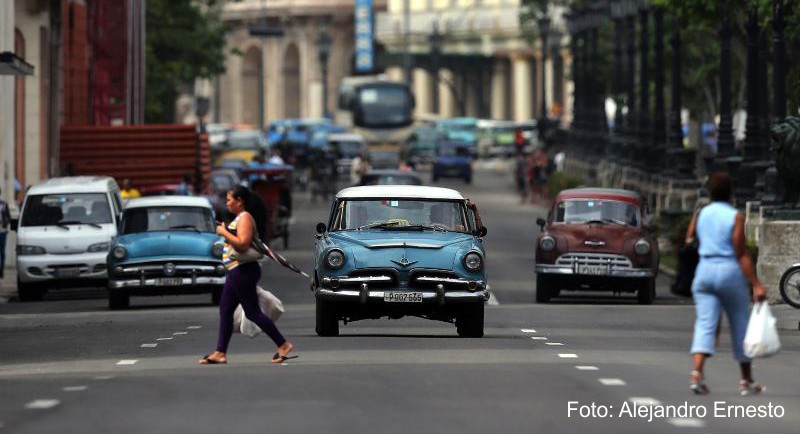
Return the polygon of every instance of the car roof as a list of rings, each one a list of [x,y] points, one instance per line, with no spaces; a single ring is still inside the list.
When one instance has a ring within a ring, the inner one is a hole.
[[[643,203],[643,197],[638,193],[630,190],[606,188],[575,188],[561,191],[555,200],[574,199],[597,199],[618,200],[638,204]]]
[[[392,185],[381,185],[377,186],[363,186],[351,187],[340,190],[337,194],[337,199],[389,198],[422,199],[464,200],[465,199],[460,192],[448,188],[424,186]]]
[[[192,196],[167,195],[165,196],[155,196],[131,199],[126,202],[125,209],[135,208],[158,207],[170,206],[171,207],[201,207],[211,209],[211,205],[206,197]]]
[[[369,170],[364,176],[400,176],[419,177],[419,174],[415,172],[403,171],[399,170],[387,169],[379,169],[375,170]]]
[[[74,177],[62,177],[46,179],[30,187],[26,194],[30,195],[43,194],[85,193],[102,193],[111,190],[118,190],[119,188],[113,178],[102,176],[78,176]]]

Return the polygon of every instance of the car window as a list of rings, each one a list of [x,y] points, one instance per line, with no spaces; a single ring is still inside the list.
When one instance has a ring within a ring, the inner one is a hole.
[[[173,231],[178,230],[187,231],[214,232],[214,223],[212,213],[210,209],[198,207],[143,207],[126,209],[123,216],[122,229],[123,234],[160,231]]]
[[[370,226],[377,226],[383,224],[379,229],[388,229],[415,226],[434,226],[443,228],[448,230],[465,232],[468,225],[462,204],[457,201],[450,201],[387,199],[385,200],[350,200],[341,202],[337,210],[334,228],[342,230],[366,229]]]
[[[99,224],[112,223],[112,217],[106,193],[75,193],[73,194],[62,194],[32,195],[26,201],[22,219],[21,226],[42,226],[84,224]]]
[[[559,202],[556,206],[556,210],[554,218],[554,222],[575,223],[598,222],[619,224],[631,226],[639,226],[640,222],[639,208],[631,204],[617,201],[607,200],[576,199],[578,200],[567,200]]]

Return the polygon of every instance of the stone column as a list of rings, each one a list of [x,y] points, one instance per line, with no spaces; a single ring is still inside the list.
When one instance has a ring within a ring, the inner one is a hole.
[[[2,162],[2,177],[0,181],[3,199],[10,204],[15,203],[14,197],[13,178],[15,159],[15,137],[14,120],[15,94],[14,90],[15,76],[11,75],[0,75],[0,124],[0,162]],[[14,1],[9,1],[0,2],[0,52],[14,52]]]
[[[433,80],[429,72],[421,68],[415,68],[413,71],[413,89],[416,101],[415,116],[418,116],[424,114],[430,114],[434,112],[433,103]]]
[[[404,81],[404,72],[402,67],[393,66],[386,68],[386,75],[390,81],[396,81],[400,82]]]
[[[455,75],[451,70],[443,68],[439,70],[439,86],[440,104],[439,113],[443,118],[454,117],[455,113],[455,96],[453,93],[453,87],[456,86]]]
[[[519,122],[532,118],[532,102],[529,96],[531,93],[531,73],[530,62],[528,56],[521,54],[514,54],[512,58],[513,90],[512,89],[513,107],[513,120]]]
[[[507,87],[506,76],[507,72],[505,63],[500,59],[495,59],[493,68],[491,94],[491,118],[500,120],[507,118],[506,107],[506,99],[508,96],[506,92]]]

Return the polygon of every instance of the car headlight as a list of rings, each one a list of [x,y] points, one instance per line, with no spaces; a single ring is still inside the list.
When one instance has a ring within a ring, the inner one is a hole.
[[[483,264],[483,260],[481,255],[475,252],[471,252],[466,254],[464,258],[464,265],[467,270],[474,272],[480,270]]]
[[[127,253],[126,249],[123,246],[119,245],[113,248],[112,253],[113,257],[117,259],[121,259],[125,257]]]
[[[211,249],[211,253],[214,257],[218,257],[221,258],[223,254],[224,248],[224,244],[218,242],[213,244]]]
[[[97,243],[93,244],[88,247],[88,252],[101,252],[108,251],[109,249],[110,243],[106,242],[100,242],[102,243]]]
[[[39,246],[19,245],[16,248],[16,253],[19,255],[36,255],[45,254],[46,252],[44,248]]]
[[[541,238],[539,242],[540,247],[543,251],[548,252],[554,250],[556,246],[556,242],[554,238],[548,235],[546,235]]]
[[[651,246],[649,242],[643,239],[638,240],[634,245],[634,250],[637,254],[641,255],[645,255],[651,252]]]
[[[344,265],[345,259],[344,253],[340,250],[334,249],[328,252],[326,256],[326,262],[329,268],[335,269],[339,269]]]

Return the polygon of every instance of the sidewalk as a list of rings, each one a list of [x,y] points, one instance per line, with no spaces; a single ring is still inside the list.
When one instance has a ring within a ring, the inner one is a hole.
[[[0,280],[0,304],[6,303],[17,298],[16,275],[17,275],[15,267],[6,267],[4,271],[4,278]]]

